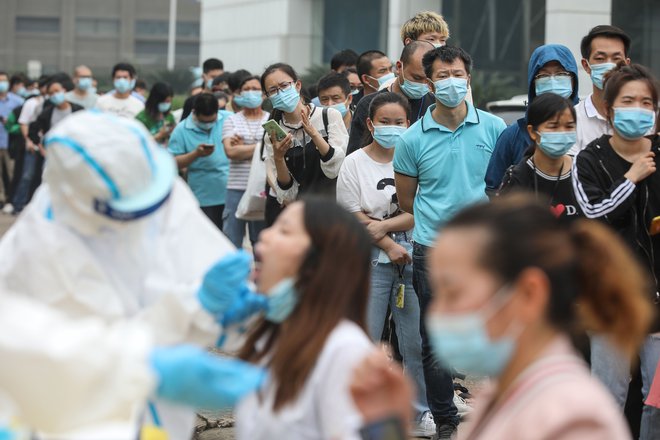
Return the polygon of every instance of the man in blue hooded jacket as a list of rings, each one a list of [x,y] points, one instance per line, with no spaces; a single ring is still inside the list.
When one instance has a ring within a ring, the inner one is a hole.
[[[531,56],[528,67],[528,105],[539,95],[545,93],[554,93],[572,100],[575,105],[578,101],[578,88],[577,65],[574,57],[569,49],[565,46],[557,44],[550,44],[537,47]],[[486,184],[486,192],[489,196],[493,195],[500,185],[505,172],[510,166],[518,163],[522,160],[524,153],[532,143],[527,131],[527,115],[506,128],[499,137],[496,144],[488,166],[485,178]]]

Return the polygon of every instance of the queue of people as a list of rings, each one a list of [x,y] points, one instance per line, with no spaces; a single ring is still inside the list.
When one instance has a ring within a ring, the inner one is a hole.
[[[145,100],[138,96],[135,67],[121,62],[112,69],[113,91],[98,97],[90,68],[79,66],[72,77],[61,73],[32,82],[0,72],[0,162],[7,212],[24,213],[0,242],[0,298],[9,310],[31,310],[37,323],[57,329],[49,337],[70,338],[71,352],[94,364],[87,379],[110,389],[120,379],[138,383],[133,391],[113,390],[110,405],[90,404],[84,418],[42,417],[31,393],[21,393],[9,371],[0,374],[0,404],[6,392],[16,418],[43,437],[65,433],[79,439],[108,421],[121,426],[121,438],[133,438],[155,428],[178,440],[191,437],[195,408],[235,405],[237,438],[403,438],[407,435],[445,439],[575,438],[626,439],[638,423],[640,440],[660,437],[659,378],[660,341],[658,337],[660,232],[658,86],[650,71],[628,59],[632,39],[616,26],[595,26],[582,41],[582,66],[593,82],[593,94],[579,101],[577,63],[568,48],[555,44],[540,46],[531,54],[528,71],[528,106],[525,116],[508,127],[500,118],[474,107],[471,96],[473,58],[462,48],[447,45],[450,30],[441,15],[423,11],[402,26],[403,51],[394,66],[384,53],[343,51],[333,57],[332,70],[310,88],[288,63],[271,64],[259,77],[243,69],[228,73],[218,58],[204,61],[197,92],[188,98],[180,115],[172,109],[173,88],[163,82],[154,84]],[[53,373],[42,380],[58,381],[69,411],[83,412],[95,398],[81,391],[64,397],[74,359],[53,354],[32,336],[20,347],[0,338],[0,350],[19,371],[36,352]],[[456,394],[454,378],[462,373],[492,379],[468,405]],[[127,368],[102,374],[105,355],[127,360]],[[624,406],[640,394],[642,413],[623,418]],[[216,344],[237,360],[204,354],[200,348]],[[105,352],[95,357],[83,352],[94,337]],[[22,323],[4,317],[0,327],[19,334]],[[629,390],[630,375],[639,370],[642,390]],[[572,338],[588,338],[588,353],[578,352]],[[375,348],[382,340],[393,344],[390,356]],[[198,370],[215,393],[202,390]],[[256,198],[256,206],[247,217],[244,208]],[[132,335],[119,345],[112,335]],[[1,142],[16,153],[16,165]],[[239,250],[248,239],[252,254]],[[25,267],[41,267],[38,277]]]

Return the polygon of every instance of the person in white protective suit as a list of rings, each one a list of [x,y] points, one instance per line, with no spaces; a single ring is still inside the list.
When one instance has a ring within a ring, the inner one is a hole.
[[[38,300],[62,312],[70,319],[96,315],[110,323],[125,320],[138,321],[151,331],[158,346],[186,342],[208,345],[216,341],[220,329],[213,316],[203,308],[197,297],[197,290],[206,271],[234,246],[202,214],[188,186],[177,176],[175,161],[169,153],[157,146],[145,129],[137,122],[92,111],[72,115],[50,130],[44,141],[47,157],[42,185],[23,214],[0,242],[0,287]],[[171,438],[188,438],[194,426],[194,411],[156,402],[155,411]]]
[[[17,423],[48,434],[50,438],[78,438],[87,440],[133,438],[147,398],[153,393],[181,404],[211,408],[226,408],[260,385],[264,377],[263,371],[241,361],[217,357],[193,346],[179,346],[154,349],[152,334],[141,323],[126,321],[106,325],[99,317],[71,320],[49,307],[27,298],[1,291],[0,296],[0,403],[0,440],[28,438],[26,430],[9,428]]]

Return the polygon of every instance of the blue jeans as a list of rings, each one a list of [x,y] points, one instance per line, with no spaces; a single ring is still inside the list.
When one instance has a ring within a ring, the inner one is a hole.
[[[23,209],[28,202],[30,194],[30,190],[33,182],[37,164],[38,153],[26,151],[24,155],[22,169],[20,178],[15,189],[12,203],[14,207],[14,211],[18,213]]]
[[[412,285],[412,265],[407,265],[403,268],[402,279],[399,273],[402,267],[391,263],[378,263],[379,248],[374,248],[372,261],[371,288],[367,313],[367,325],[370,336],[375,343],[380,341],[387,315],[388,305],[392,313],[397,337],[405,371],[408,376],[415,382],[417,390],[417,398],[414,404],[418,417],[429,410],[426,395],[426,389],[423,372],[421,346],[421,337],[419,331],[419,304]],[[404,304],[403,308],[396,307],[396,298],[399,284],[405,284]]]
[[[420,311],[420,331],[422,342],[422,356],[427,395],[427,400],[437,426],[450,424],[458,427],[460,419],[457,414],[457,409],[453,402],[454,395],[453,378],[450,372],[445,369],[434,359],[424,323],[424,319],[432,299],[432,292],[428,280],[426,265],[426,257],[430,248],[414,242],[413,249],[413,285],[419,301]]]
[[[594,335],[591,339],[591,362],[592,374],[602,382],[611,393],[623,411],[626,402],[630,377],[630,364],[624,355],[617,351],[605,337]],[[660,336],[648,335],[639,352],[642,381],[642,394],[645,401],[647,397],[660,357]],[[660,409],[646,405],[643,406],[640,430],[640,440],[660,439]]]
[[[240,201],[245,191],[232,189],[228,189],[226,194],[225,205],[223,216],[223,232],[238,250],[242,247],[247,225],[250,241],[254,247],[260,233],[265,227],[265,221],[247,221],[236,218],[236,212]]]

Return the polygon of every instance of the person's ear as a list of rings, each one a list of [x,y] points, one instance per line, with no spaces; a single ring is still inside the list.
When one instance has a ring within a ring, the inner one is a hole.
[[[591,73],[591,69],[587,60],[583,58],[581,61],[581,64],[586,73],[590,75]]]
[[[399,59],[395,64],[397,72],[400,74],[402,70],[403,66],[402,62]]]
[[[349,107],[352,103],[353,97],[354,96],[349,93],[346,101],[344,102],[346,102],[346,106]]]
[[[369,118],[367,118],[366,121],[367,128],[373,137],[374,128],[372,120]]]
[[[470,87],[471,83],[471,74],[468,74],[467,77],[467,84],[468,88]]]
[[[410,121],[408,120],[406,120],[406,127],[410,127]]]
[[[427,78],[426,80],[430,90],[431,94],[435,95],[435,85],[433,81],[431,79]]]
[[[412,42],[413,40],[411,38],[407,37],[404,40],[403,45],[406,46]]]
[[[626,58],[625,60],[625,64],[628,65],[632,64],[631,63],[631,62],[630,58]]]
[[[546,273],[540,269],[531,267],[522,271],[514,285],[515,290],[519,296],[516,308],[516,316],[523,324],[530,324],[543,321],[547,315],[551,293],[551,285]]]
[[[528,134],[533,142],[536,144],[538,143],[537,134],[532,125],[527,125],[527,130]]]
[[[372,87],[371,83],[369,81],[369,75],[367,74],[362,74],[362,77],[361,75],[360,80],[363,85],[367,85],[370,87]]]
[[[299,80],[298,80],[295,82],[295,86],[298,93],[300,93],[302,88],[302,82]]]

